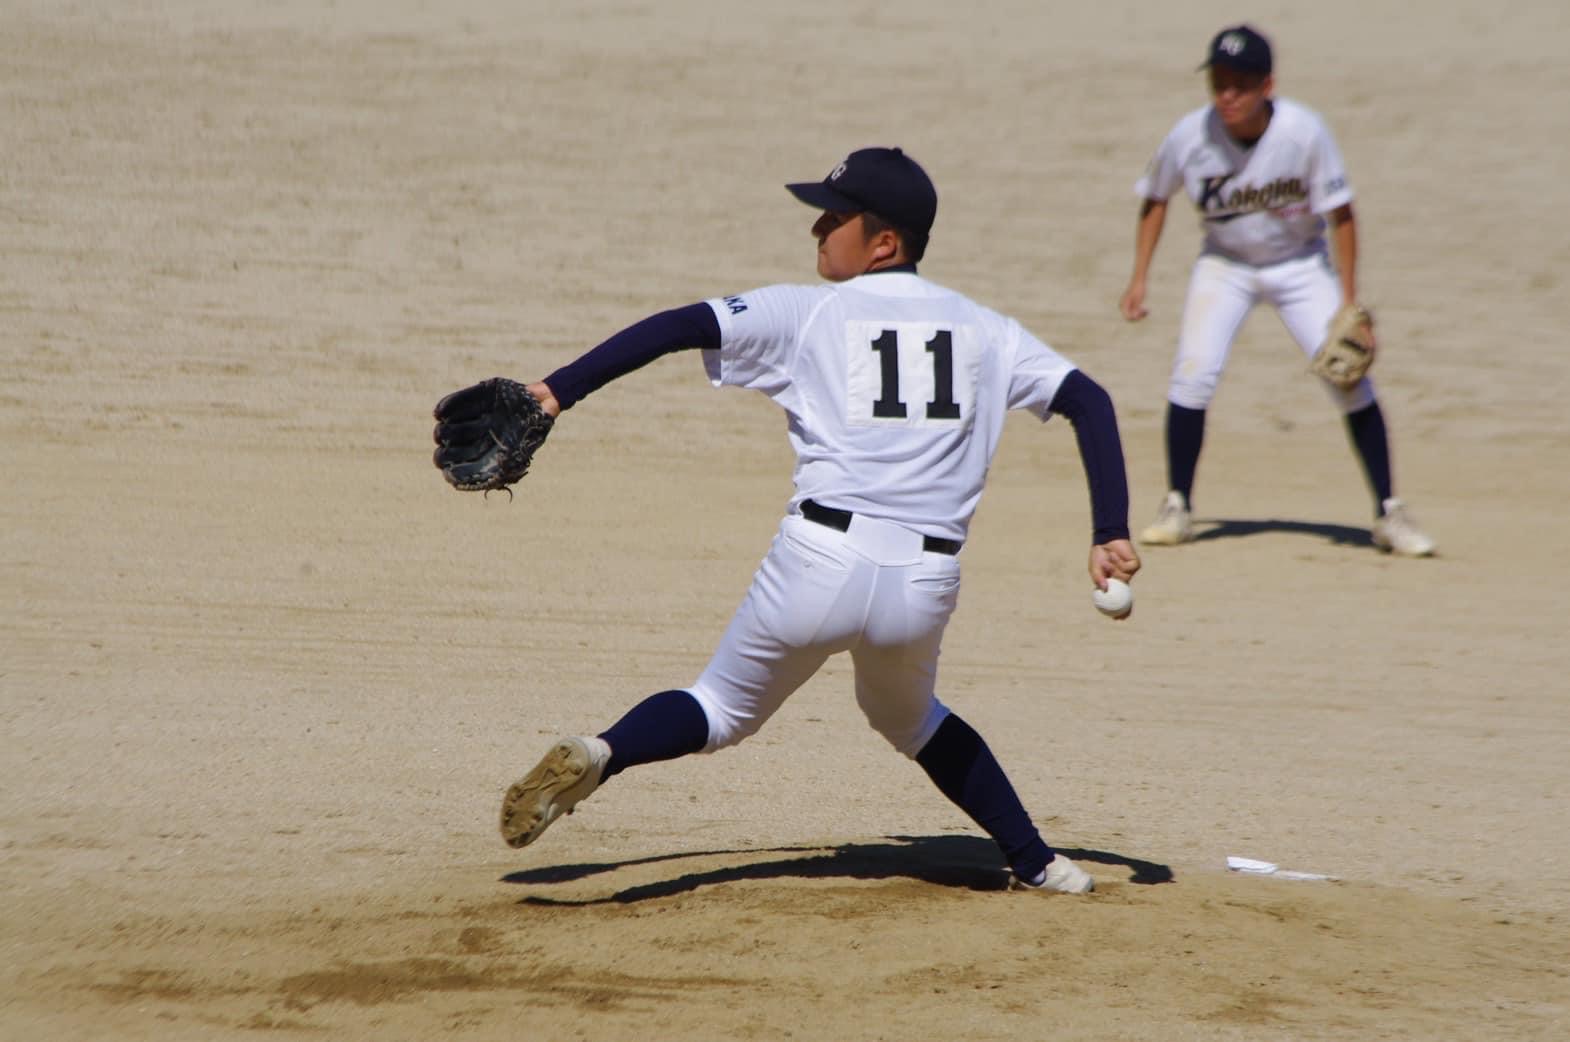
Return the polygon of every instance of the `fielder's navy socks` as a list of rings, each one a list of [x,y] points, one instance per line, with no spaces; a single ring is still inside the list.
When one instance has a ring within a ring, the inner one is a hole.
[[[697,700],[685,690],[669,690],[650,696],[626,713],[618,722],[598,736],[609,744],[612,752],[601,782],[629,767],[675,758],[701,751],[708,742],[709,731],[707,718]]]
[[[1188,408],[1169,402],[1166,420],[1166,442],[1168,462],[1169,488],[1183,494],[1186,507],[1192,509],[1192,490],[1204,436],[1206,410]]]
[[[1393,496],[1393,481],[1387,430],[1380,406],[1377,401],[1365,408],[1347,415],[1346,422],[1349,435],[1361,461],[1376,503],[1376,516],[1382,513],[1383,502]]]
[[[942,792],[989,834],[998,844],[1015,875],[1024,881],[1041,877],[1055,853],[1045,844],[992,753],[980,735],[957,715],[949,714],[915,759]]]

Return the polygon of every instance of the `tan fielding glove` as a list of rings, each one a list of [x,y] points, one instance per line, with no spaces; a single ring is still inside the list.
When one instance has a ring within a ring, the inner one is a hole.
[[[1342,306],[1332,318],[1324,340],[1312,359],[1309,371],[1344,390],[1349,390],[1361,381],[1373,363],[1375,352],[1373,334],[1373,317],[1367,309],[1356,303]]]

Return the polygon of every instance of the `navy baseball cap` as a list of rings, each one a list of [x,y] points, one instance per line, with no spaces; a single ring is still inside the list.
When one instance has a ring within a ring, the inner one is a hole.
[[[1272,72],[1273,63],[1270,44],[1264,36],[1250,26],[1240,25],[1221,30],[1212,40],[1206,60],[1199,69],[1219,65],[1249,73],[1268,75]]]
[[[822,182],[789,183],[785,187],[799,200],[820,210],[840,212],[871,212],[906,234],[924,243],[935,219],[937,196],[934,185],[922,167],[899,148],[872,147],[854,151],[835,167]]]

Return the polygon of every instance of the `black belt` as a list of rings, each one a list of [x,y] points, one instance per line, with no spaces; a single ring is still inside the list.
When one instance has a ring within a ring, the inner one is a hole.
[[[823,506],[810,499],[805,499],[800,504],[801,514],[808,520],[843,532],[848,531],[854,516],[851,512]],[[923,535],[923,550],[951,556],[957,555],[963,546],[963,542],[929,535]]]

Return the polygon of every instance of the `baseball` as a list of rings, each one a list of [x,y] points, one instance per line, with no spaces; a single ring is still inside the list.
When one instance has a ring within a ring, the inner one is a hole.
[[[1093,589],[1092,599],[1097,609],[1107,616],[1117,619],[1125,618],[1132,610],[1133,600],[1131,588],[1123,581],[1109,577],[1106,590]]]

